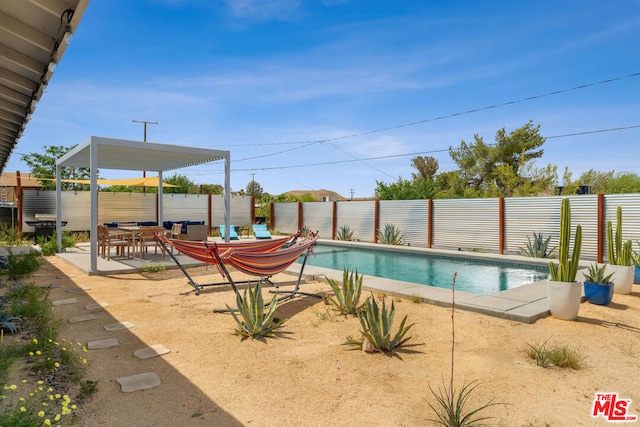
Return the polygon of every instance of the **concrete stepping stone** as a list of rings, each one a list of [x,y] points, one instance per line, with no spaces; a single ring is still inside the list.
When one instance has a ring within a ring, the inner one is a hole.
[[[108,303],[104,302],[100,303],[96,303],[85,305],[85,309],[89,311],[93,311],[102,309],[103,308],[108,306]]]
[[[126,322],[116,323],[103,326],[105,330],[110,332],[115,331],[134,328],[135,326],[133,323],[125,321]]]
[[[109,338],[105,339],[87,342],[87,347],[89,350],[93,350],[109,348],[119,346],[119,342],[117,338]]]
[[[96,316],[92,314],[85,314],[87,315],[83,315],[70,318],[68,320],[69,323],[77,323],[91,320],[96,319]]]
[[[56,279],[63,279],[72,278],[76,276],[72,274],[70,275],[66,275],[56,276]]]
[[[64,299],[60,300],[52,301],[52,305],[55,306],[78,303],[76,298],[67,298],[69,299]]]
[[[142,360],[147,359],[169,353],[171,351],[160,344],[157,344],[141,349],[134,351],[134,356]]]
[[[154,372],[148,372],[127,377],[121,377],[116,380],[121,386],[122,392],[131,392],[148,389],[159,386],[161,384],[161,380],[159,378]]]
[[[69,289],[65,292],[70,293],[84,292],[91,289],[88,287],[81,287],[79,288],[75,288]]]
[[[46,288],[51,288],[49,289],[58,288],[62,285],[59,283],[53,283],[49,284],[43,285],[40,287]]]

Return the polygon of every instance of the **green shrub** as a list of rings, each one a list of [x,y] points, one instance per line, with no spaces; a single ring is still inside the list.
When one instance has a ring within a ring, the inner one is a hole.
[[[544,368],[548,368],[554,366],[576,370],[581,368],[584,358],[581,354],[565,345],[557,345],[549,347],[548,345],[549,338],[541,344],[527,344],[527,345],[524,351],[527,356],[528,357],[536,362],[536,365]]]
[[[236,295],[237,312],[241,313],[239,317],[227,304],[227,308],[231,313],[235,321],[238,326],[237,333],[243,336],[255,338],[274,336],[273,331],[281,326],[287,319],[277,320],[275,317],[277,306],[277,295],[275,295],[267,307],[264,302],[260,283],[259,281],[252,290],[250,282],[244,289],[244,297],[240,296],[239,291]],[[265,314],[265,307],[267,310]]]
[[[49,240],[43,236],[38,237],[37,242],[41,249],[43,256],[49,256],[54,255],[58,253],[57,236],[55,232],[49,238]],[[75,247],[77,242],[76,240],[76,236],[69,232],[62,232],[62,251],[68,248]]]
[[[405,338],[405,335],[414,324],[405,326],[407,316],[404,317],[396,333],[392,337],[392,332],[395,309],[393,300],[389,311],[387,309],[384,297],[382,299],[382,305],[380,308],[372,294],[365,302],[363,310],[358,312],[359,319],[362,328],[361,332],[363,336],[376,350],[387,353],[393,353],[395,349],[410,339],[410,337]]]
[[[383,244],[396,245],[402,245],[404,237],[404,234],[400,230],[400,229],[393,224],[385,224],[383,230],[379,230],[377,234],[378,242]]]
[[[342,287],[340,287],[334,279],[326,278],[328,283],[334,292],[335,298],[327,297],[325,300],[332,305],[343,314],[348,315],[352,314],[355,315],[360,307],[359,302],[362,290],[363,276],[359,275],[357,271],[349,273],[347,267],[345,267],[343,273],[343,278]]]
[[[31,275],[40,268],[40,253],[35,250],[28,250],[30,251],[17,254],[14,254],[11,248],[8,248],[9,254],[7,258],[7,265],[6,272],[11,279],[15,280],[26,277]]]

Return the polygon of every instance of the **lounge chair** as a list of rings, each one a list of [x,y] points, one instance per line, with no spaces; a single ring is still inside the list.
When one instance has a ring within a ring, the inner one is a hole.
[[[240,238],[239,237],[234,225],[230,225],[229,239],[232,240],[237,240]],[[222,239],[225,239],[225,235],[224,232],[225,226],[221,224],[219,228]]]
[[[254,234],[256,239],[268,239],[272,238],[271,234],[268,230],[266,224],[253,224],[252,226]]]

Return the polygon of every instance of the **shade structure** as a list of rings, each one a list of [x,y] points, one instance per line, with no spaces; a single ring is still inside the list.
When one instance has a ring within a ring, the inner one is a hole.
[[[57,229],[61,231],[61,167],[81,167],[90,168],[91,214],[90,222],[91,248],[91,271],[97,271],[97,222],[98,218],[97,187],[98,183],[97,172],[99,168],[121,170],[153,171],[158,173],[158,203],[159,223],[163,223],[162,188],[162,178],[163,172],[211,162],[223,160],[225,164],[225,173],[224,192],[225,228],[228,236],[230,217],[230,151],[215,150],[183,146],[91,136],[87,140],[70,151],[56,162],[56,215]],[[62,238],[61,233],[57,233],[58,250],[62,251]]]
[[[102,185],[113,186],[117,185],[124,186],[139,186],[154,187],[159,186],[159,177],[154,177],[135,178],[115,179],[97,179],[97,184]],[[61,179],[61,182],[76,183],[90,185],[91,181],[86,179]],[[162,187],[180,187],[175,185],[162,182]],[[40,180],[57,180],[54,178],[37,178]]]

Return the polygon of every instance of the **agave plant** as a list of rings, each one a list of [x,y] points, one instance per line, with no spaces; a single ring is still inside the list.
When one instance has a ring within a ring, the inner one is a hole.
[[[364,303],[364,309],[358,312],[358,315],[362,329],[361,332],[363,336],[376,350],[387,353],[393,353],[395,349],[410,339],[410,337],[404,338],[409,330],[414,324],[405,326],[407,316],[404,317],[395,335],[391,335],[395,310],[393,300],[389,311],[387,309],[384,298],[382,300],[382,307],[379,306],[372,294]]]
[[[539,233],[533,232],[533,240],[528,235],[527,238],[528,242],[524,245],[526,246],[520,248],[523,253],[528,257],[543,258],[549,258],[553,253],[557,247],[549,248],[551,237],[548,237],[545,239],[542,232]]]
[[[606,274],[606,265],[597,266],[597,264],[593,264],[588,267],[588,271],[584,275],[584,280],[588,282],[598,284],[613,284],[612,278],[615,273]]]
[[[275,317],[277,306],[277,296],[276,294],[266,308],[264,301],[261,288],[259,281],[252,290],[250,282],[245,289],[243,298],[236,292],[236,300],[238,315],[227,304],[227,306],[239,328],[236,332],[243,336],[255,338],[274,336],[273,331],[281,326],[287,319],[277,320]]]
[[[479,407],[472,409],[468,409],[468,400],[471,395],[479,384],[475,380],[468,383],[464,383],[460,390],[456,390],[452,384],[449,388],[443,381],[443,388],[436,392],[429,386],[430,389],[437,401],[436,405],[429,404],[429,405],[438,418],[430,420],[435,422],[443,426],[460,427],[480,425],[479,422],[494,418],[487,416],[479,416],[478,413],[491,406],[499,404],[491,401]]]
[[[341,226],[340,226],[336,232],[336,240],[351,241],[353,240],[353,231],[350,230],[349,226],[345,225]]]
[[[393,224],[385,224],[383,230],[379,230],[377,234],[377,238],[379,242],[383,244],[396,245],[401,245],[404,238],[404,234],[400,230],[400,229]]]
[[[9,333],[13,334],[17,333],[18,329],[17,324],[16,326],[16,321],[21,321],[22,319],[18,317],[13,316],[9,316],[5,314],[0,314],[0,329],[5,329],[9,331]]]
[[[347,315],[351,314],[355,315],[361,306],[359,302],[362,290],[363,276],[358,274],[357,270],[349,274],[347,267],[345,267],[343,273],[343,278],[342,287],[340,287],[336,281],[327,277],[327,281],[334,293],[335,297],[331,298],[331,297],[326,298],[326,301],[334,306],[339,311],[343,314]]]

